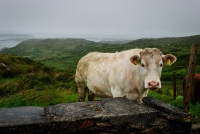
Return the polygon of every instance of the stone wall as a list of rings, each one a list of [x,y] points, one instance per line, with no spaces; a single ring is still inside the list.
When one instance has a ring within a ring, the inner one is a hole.
[[[82,102],[71,103],[65,104],[60,104],[44,107],[45,108],[29,106],[10,108],[0,108],[0,134],[7,133],[46,133],[110,133],[108,134],[117,133],[160,133],[183,132],[190,132],[192,124],[190,121],[184,121],[184,119],[188,117],[188,114],[177,108],[167,104],[159,100],[149,97],[143,99],[145,105],[139,105],[138,103],[130,101],[125,98],[114,98],[104,99],[100,101]]]

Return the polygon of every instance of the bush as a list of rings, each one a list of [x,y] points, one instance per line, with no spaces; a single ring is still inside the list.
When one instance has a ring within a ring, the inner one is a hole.
[[[0,86],[0,96],[5,96],[10,95],[16,93],[20,91],[19,83],[13,82],[7,82],[3,84]]]
[[[53,82],[51,77],[49,76],[43,76],[41,77],[37,77],[38,81],[42,82],[44,84],[51,84]]]
[[[5,78],[13,78],[17,76],[21,73],[21,71],[13,70],[5,70],[3,71],[2,72],[2,77]]]
[[[169,103],[174,106],[181,108],[182,108],[183,102],[183,98],[185,97],[181,96],[177,96],[176,98],[177,99],[170,102]]]
[[[73,80],[74,80],[74,79],[73,75],[66,73],[59,73],[55,75],[54,79],[58,81],[69,82]]]
[[[26,89],[35,89],[42,90],[44,86],[44,85],[41,81],[37,80],[32,80],[28,82],[27,85]]]

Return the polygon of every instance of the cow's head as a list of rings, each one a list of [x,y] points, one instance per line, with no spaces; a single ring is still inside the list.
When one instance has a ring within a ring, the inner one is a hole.
[[[142,50],[139,55],[135,55],[130,58],[131,62],[135,65],[137,65],[139,69],[138,72],[142,81],[144,81],[144,87],[148,89],[155,90],[156,90],[159,88],[161,88],[161,80],[160,82],[161,73],[163,65],[171,65],[176,61],[176,57],[170,54],[163,55],[161,51],[159,49],[155,48],[146,48]]]

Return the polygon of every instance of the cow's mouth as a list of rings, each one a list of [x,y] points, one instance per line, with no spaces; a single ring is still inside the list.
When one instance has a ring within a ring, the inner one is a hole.
[[[159,88],[149,88],[149,90],[154,91],[158,91]]]

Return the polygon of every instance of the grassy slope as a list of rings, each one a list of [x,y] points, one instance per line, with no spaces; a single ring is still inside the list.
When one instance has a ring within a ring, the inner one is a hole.
[[[28,57],[36,61],[39,61],[47,66],[51,66],[57,70],[63,70],[74,75],[75,69],[79,59],[84,55],[92,51],[108,52],[112,52],[121,51],[134,48],[139,48],[154,47],[158,48],[163,51],[164,54],[170,53],[174,55],[178,58],[177,62],[172,66],[164,66],[162,74],[162,89],[158,93],[152,92],[148,93],[151,95],[171,103],[180,107],[182,104],[180,102],[182,94],[182,90],[181,83],[182,85],[182,80],[186,74],[186,66],[188,65],[190,54],[191,45],[195,43],[199,43],[200,39],[200,35],[195,36],[174,38],[148,39],[141,39],[130,42],[129,43],[120,45],[120,44],[115,45],[111,44],[97,43],[89,41],[82,39],[31,39],[23,42],[12,48],[8,49],[4,49],[1,53],[10,54],[14,54]],[[63,83],[55,87],[53,86],[46,88],[42,91],[34,90],[26,93],[28,97],[27,97],[26,101],[22,102],[20,101],[24,99],[18,99],[21,105],[25,105],[24,102],[31,102],[26,104],[35,105],[46,105],[64,102],[68,102],[67,99],[72,98],[69,102],[76,101],[76,93],[69,93],[74,97],[65,98],[69,92],[61,88]],[[178,100],[173,102],[173,93],[172,76],[174,71],[176,71],[177,77],[177,84]],[[42,93],[45,97],[46,92],[49,96],[47,100],[53,96],[55,102],[48,102],[40,100],[37,94]],[[7,104],[13,100],[17,101],[11,97],[18,98],[23,93],[19,92],[19,93],[6,99],[8,100],[4,104],[9,106],[13,106],[15,104]],[[200,72],[200,58],[197,58],[196,68],[196,72]],[[36,97],[33,102],[31,98],[32,94],[35,94]],[[197,106],[197,112],[200,112],[199,106]],[[50,89],[54,89],[50,91],[54,93],[48,93]],[[65,85],[66,89],[71,88]],[[35,99],[40,101],[41,102],[35,101]],[[71,85],[74,86],[72,81]]]
[[[36,62],[28,58],[19,56],[1,54],[0,57],[0,107],[12,107],[28,105],[35,105],[42,106],[59,103],[66,102],[76,101],[77,99],[75,91],[76,89],[73,75],[71,75],[61,71],[57,71],[46,66],[39,62]]]

